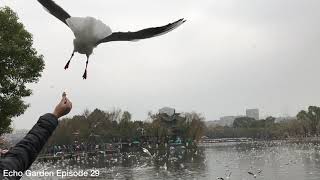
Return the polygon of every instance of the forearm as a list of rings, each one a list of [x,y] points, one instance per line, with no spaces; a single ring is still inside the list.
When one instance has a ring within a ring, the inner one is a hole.
[[[51,136],[58,124],[58,119],[52,114],[46,114],[41,116],[38,121],[25,137],[11,149],[8,152],[0,161],[0,170],[10,170],[21,171],[23,172],[27,170],[35,160],[38,155],[50,136]]]

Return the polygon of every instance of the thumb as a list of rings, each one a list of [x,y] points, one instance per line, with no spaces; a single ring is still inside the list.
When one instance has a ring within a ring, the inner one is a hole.
[[[67,98],[66,97],[62,97],[61,101],[60,102],[60,103],[64,103],[64,105],[67,101]]]
[[[68,101],[68,100],[65,96],[62,100],[65,105]]]

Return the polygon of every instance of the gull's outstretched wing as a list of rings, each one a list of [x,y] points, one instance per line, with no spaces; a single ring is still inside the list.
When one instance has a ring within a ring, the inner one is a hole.
[[[54,16],[60,20],[68,26],[67,21],[66,23],[66,19],[70,18],[71,16],[63,9],[53,1],[51,0],[38,0],[39,3],[42,4],[43,7],[50,13]]]
[[[99,41],[97,44],[113,41],[135,41],[137,40],[150,38],[165,34],[171,31],[179,26],[185,22],[187,20],[181,19],[177,21],[166,25],[165,26],[149,28],[145,29],[135,32],[117,32],[113,33],[105,38]]]

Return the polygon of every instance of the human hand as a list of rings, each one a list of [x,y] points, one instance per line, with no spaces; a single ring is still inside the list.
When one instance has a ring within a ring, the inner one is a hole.
[[[52,114],[56,116],[58,118],[59,118],[67,114],[71,111],[72,107],[72,104],[70,100],[66,97],[66,93],[64,91],[62,95],[62,100],[60,102],[55,108],[53,113]]]

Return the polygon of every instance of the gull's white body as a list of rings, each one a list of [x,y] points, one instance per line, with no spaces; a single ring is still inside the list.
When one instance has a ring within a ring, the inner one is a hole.
[[[73,42],[74,46],[74,52],[77,52],[82,54],[86,54],[87,56],[91,55],[98,41],[112,34],[112,32],[111,28],[103,23],[103,22],[92,17],[71,17],[66,20],[67,23],[70,28],[73,32],[75,36],[75,38]]]

